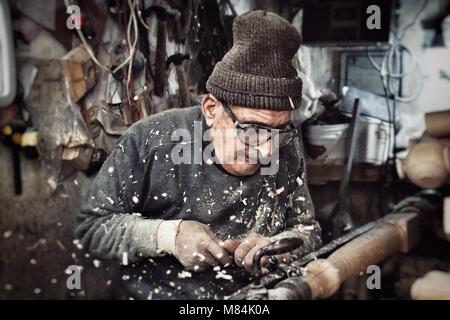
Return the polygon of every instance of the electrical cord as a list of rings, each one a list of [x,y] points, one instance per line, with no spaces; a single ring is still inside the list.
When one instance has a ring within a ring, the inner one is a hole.
[[[393,96],[393,99],[399,102],[407,103],[415,100],[419,95],[423,87],[424,82],[423,79],[423,73],[420,65],[417,60],[416,56],[410,49],[403,45],[401,43],[407,30],[412,27],[426,7],[429,1],[430,0],[424,0],[420,9],[412,20],[398,33],[395,31],[391,31],[393,35],[393,39],[390,41],[389,48],[383,58],[381,65],[378,65],[373,59],[368,48],[367,55],[370,63],[374,68],[380,72],[383,82],[383,86],[387,87],[389,96]],[[418,71],[418,79],[419,81],[413,93],[408,97],[403,97],[399,96],[396,89],[392,87],[393,83],[398,85],[398,81],[414,71]],[[399,72],[393,69],[401,68],[401,55],[403,51],[409,54],[412,60],[407,70],[403,72]]]
[[[138,16],[139,20],[144,27],[149,31],[151,31],[151,29],[149,25],[145,22],[142,16],[142,12],[139,8],[138,12]]]
[[[85,37],[80,27],[75,29],[81,41],[85,47],[89,55],[95,64],[102,69],[109,72],[115,73],[126,65],[132,58],[134,56],[136,44],[137,44],[138,36],[137,19],[134,10],[136,0],[130,1],[132,0],[128,0],[128,4],[130,7],[130,11],[131,11],[129,24],[127,32],[127,41],[130,46],[130,38],[131,22],[132,20],[135,32],[135,37],[133,45],[130,49],[130,53],[123,63],[118,66],[112,70],[101,63],[97,58],[92,48]],[[70,4],[69,0],[64,0],[66,8],[69,8]]]
[[[119,69],[124,66],[129,62],[128,66],[127,79],[127,94],[129,102],[131,103],[130,85],[131,81],[132,74],[133,60],[136,50],[138,39],[139,34],[137,21],[135,9],[137,2],[137,0],[128,0],[128,4],[130,7],[130,17],[128,22],[127,31],[127,40],[130,51],[128,58],[120,65],[115,69]],[[131,44],[131,23],[133,23],[134,31],[134,35],[135,35],[133,44]]]
[[[372,66],[379,71],[382,83],[388,116],[389,125],[388,141],[387,145],[388,155],[386,164],[379,170],[377,187],[370,200],[368,210],[371,208],[375,195],[378,194],[378,202],[380,210],[383,216],[383,211],[380,193],[381,186],[386,179],[388,173],[391,147],[391,130],[394,130],[393,149],[393,161],[396,162],[396,143],[395,139],[396,129],[396,102],[411,102],[417,98],[423,86],[423,76],[422,71],[415,55],[411,50],[401,44],[407,29],[412,27],[428,4],[429,0],[424,0],[420,9],[412,20],[402,29],[400,33],[392,32],[394,39],[390,44],[387,52],[384,56],[381,65],[377,65],[370,54],[370,50],[367,50],[367,56]],[[394,84],[415,70],[418,69],[420,82],[415,91],[410,97],[399,97],[396,90],[391,87],[394,79]],[[409,67],[406,71],[400,72],[393,70],[402,66],[400,59],[402,50],[406,52],[410,55],[412,60]],[[389,98],[391,98],[393,103],[392,108],[390,107]]]

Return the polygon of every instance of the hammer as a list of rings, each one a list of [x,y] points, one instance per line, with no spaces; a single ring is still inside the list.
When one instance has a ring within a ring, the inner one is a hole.
[[[166,67],[165,63],[166,49],[167,21],[167,16],[171,16],[175,18],[175,19],[179,18],[180,14],[178,10],[171,9],[167,6],[159,5],[154,5],[144,10],[143,15],[144,19],[148,17],[153,12],[156,16],[158,21],[157,24],[157,41],[155,57],[155,70],[154,72],[155,76],[154,91],[157,96],[162,97],[164,93],[165,82],[166,78]]]
[[[311,262],[306,266],[306,272],[301,277],[291,277],[278,283],[274,289],[267,290],[269,299],[282,300],[297,300],[324,299],[333,295],[344,281],[364,270],[369,266],[380,262],[397,251],[407,252],[419,241],[419,225],[417,213],[399,213],[388,215],[377,221],[377,225],[372,229],[341,247],[325,259],[318,259]]]
[[[166,64],[166,68],[168,68],[172,62],[174,64],[176,72],[179,85],[180,105],[181,108],[186,108],[191,106],[191,104],[188,86],[185,71],[183,65],[184,60],[190,59],[189,54],[182,54],[178,53],[167,58]]]

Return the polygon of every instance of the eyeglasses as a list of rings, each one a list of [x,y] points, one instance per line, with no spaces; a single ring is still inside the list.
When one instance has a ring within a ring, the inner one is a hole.
[[[276,136],[278,136],[278,141],[279,143],[278,148],[285,146],[292,142],[295,137],[298,136],[298,132],[294,126],[291,122],[282,128],[273,128],[257,124],[243,123],[238,120],[236,116],[227,103],[223,102],[225,112],[229,115],[235,126],[237,130],[239,140],[246,145],[251,147],[255,147],[263,145],[271,139]]]

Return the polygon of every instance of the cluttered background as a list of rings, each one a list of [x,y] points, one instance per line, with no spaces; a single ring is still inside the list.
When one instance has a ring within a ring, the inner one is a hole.
[[[203,0],[114,0],[80,1],[39,0],[5,1],[0,2],[0,131],[0,299],[102,299],[110,297],[112,279],[117,275],[118,265],[91,257],[74,238],[73,232],[77,210],[96,173],[121,136],[131,124],[150,115],[171,108],[186,108],[199,104],[208,77],[214,66],[232,45],[232,22],[237,15],[257,8],[278,13],[290,21],[302,35],[303,44],[293,61],[304,84],[302,106],[293,116],[302,133],[306,154],[310,189],[319,219],[336,206],[346,204],[354,225],[361,225],[390,213],[414,210],[420,215],[422,239],[412,252],[393,254],[382,265],[383,290],[369,291],[363,284],[366,280],[364,274],[346,282],[339,294],[343,299],[400,299],[421,298],[412,294],[412,286],[431,271],[438,272],[437,282],[449,279],[450,261],[450,203],[449,199],[450,141],[450,2],[446,0],[426,1],[372,1],[380,4],[383,28],[374,36],[364,31],[367,1],[285,0],[281,1]],[[73,265],[82,266],[82,290],[69,290],[66,284],[67,268]],[[359,101],[358,113],[354,112],[355,100]]]

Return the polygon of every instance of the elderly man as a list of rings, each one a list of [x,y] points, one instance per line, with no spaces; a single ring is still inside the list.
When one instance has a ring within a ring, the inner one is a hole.
[[[302,84],[291,61],[300,45],[300,37],[292,25],[278,15],[262,11],[254,11],[236,18],[233,26],[234,46],[216,66],[207,83],[208,93],[203,99],[201,105],[187,109],[175,109],[151,116],[131,126],[103,166],[95,180],[78,217],[77,235],[86,249],[104,258],[116,259],[122,262],[122,276],[117,292],[121,298],[188,299],[219,299],[248,284],[255,251],[277,239],[299,237],[303,239],[303,245],[288,256],[276,257],[282,259],[305,254],[321,246],[320,232],[306,184],[300,137],[291,122],[291,112],[300,105]]]

